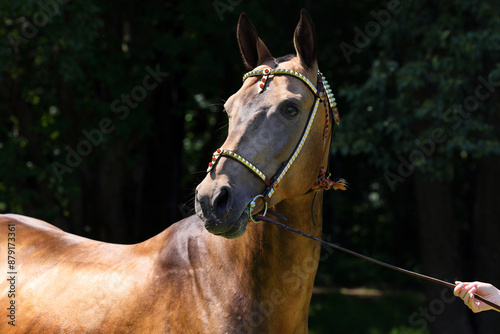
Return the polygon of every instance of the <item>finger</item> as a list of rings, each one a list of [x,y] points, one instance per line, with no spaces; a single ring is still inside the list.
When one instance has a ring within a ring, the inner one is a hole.
[[[477,289],[476,287],[472,287],[472,288],[468,290],[469,298],[473,303],[474,300],[474,293],[475,293]]]
[[[470,303],[470,299],[471,295],[468,291],[467,289],[463,289],[465,290],[460,294],[462,295],[463,293],[463,297],[460,297],[465,301],[463,302],[470,306],[471,305]]]
[[[467,286],[465,289],[470,296],[474,296],[473,295],[477,290],[477,286],[476,286],[472,284],[472,285]]]
[[[464,283],[460,282],[456,281],[458,282],[454,282],[457,284],[455,288],[454,289],[454,295],[458,297],[459,297],[460,293],[462,290],[464,286]]]
[[[459,298],[464,299],[467,294],[468,291],[466,287],[468,286],[464,285],[459,291],[458,293],[458,297],[461,297]]]

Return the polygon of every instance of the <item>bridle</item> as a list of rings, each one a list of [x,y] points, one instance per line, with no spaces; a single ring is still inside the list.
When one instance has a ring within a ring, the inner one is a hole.
[[[250,220],[256,223],[261,222],[254,219],[253,215],[253,211],[256,206],[256,200],[260,198],[264,201],[264,208],[263,213],[259,216],[264,217],[267,212],[268,203],[286,174],[289,170],[301,151],[307,139],[318,111],[320,103],[324,103],[326,115],[324,138],[326,139],[329,132],[330,120],[330,112],[332,113],[335,124],[339,125],[340,119],[335,98],[328,82],[321,72],[318,71],[317,87],[306,77],[302,74],[298,72],[286,69],[276,69],[266,68],[264,69],[250,71],[243,76],[243,81],[250,77],[259,76],[258,85],[257,89],[259,94],[265,90],[270,75],[281,75],[290,76],[298,79],[304,83],[311,91],[315,97],[314,103],[309,113],[309,117],[300,139],[289,159],[280,166],[274,176],[269,178],[259,168],[237,153],[226,149],[219,148],[213,154],[212,159],[208,166],[207,172],[209,173],[221,157],[225,157],[230,158],[242,164],[258,177],[261,181],[265,183],[266,187],[263,193],[256,196],[249,205],[249,214]],[[324,172],[320,171],[321,181],[317,181],[312,189],[345,189],[346,183],[342,178],[335,182],[328,180],[329,174],[325,177]]]
[[[249,216],[251,221],[258,223],[265,221],[298,234],[360,258],[385,267],[410,275],[436,283],[453,289],[455,284],[388,264],[383,262],[352,251],[335,244],[327,242],[323,240],[276,221],[265,214],[268,212],[268,203],[283,178],[288,171],[300,152],[308,136],[315,118],[320,102],[324,102],[327,115],[325,127],[325,139],[329,130],[329,123],[330,109],[332,113],[336,124],[339,125],[339,116],[334,96],[324,76],[318,70],[318,87],[315,87],[310,80],[300,73],[294,71],[283,69],[274,69],[267,68],[260,70],[256,70],[246,73],[243,77],[243,81],[252,76],[262,76],[258,85],[258,93],[264,92],[269,75],[285,75],[292,76],[301,80],[312,91],[315,96],[315,102],[309,114],[308,122],[300,140],[287,162],[283,163],[274,176],[270,178],[265,175],[260,169],[240,155],[232,151],[220,148],[216,150],[213,155],[206,172],[210,172],[220,158],[225,157],[233,159],[246,167],[267,185],[263,193],[256,196],[249,205]],[[315,191],[319,189],[338,189],[345,190],[346,184],[345,180],[341,179],[333,181],[329,180],[329,174],[325,174],[325,168],[321,167],[317,181],[310,191]],[[256,206],[256,200],[261,197],[265,204],[263,212],[259,215],[253,216],[253,211]],[[484,302],[500,311],[500,306],[474,293],[474,297]],[[273,216],[286,221],[287,218],[276,212],[270,212]]]

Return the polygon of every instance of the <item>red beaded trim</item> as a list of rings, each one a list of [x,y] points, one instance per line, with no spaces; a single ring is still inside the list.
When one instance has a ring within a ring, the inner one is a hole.
[[[262,93],[265,87],[266,83],[268,79],[268,77],[271,72],[269,68],[267,68],[263,70],[263,76],[259,85],[258,93]]]
[[[220,148],[213,153],[212,158],[208,165],[207,172],[210,172],[212,169],[217,160],[222,152]]]

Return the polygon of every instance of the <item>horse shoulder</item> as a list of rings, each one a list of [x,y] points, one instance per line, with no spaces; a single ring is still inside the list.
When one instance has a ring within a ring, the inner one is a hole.
[[[214,333],[234,332],[241,326],[241,317],[243,310],[249,308],[249,286],[242,280],[240,275],[234,275],[238,269],[235,265],[239,256],[233,247],[242,241],[238,239],[230,240],[211,234],[205,229],[204,224],[197,216],[192,216],[173,225],[166,230],[162,241],[163,247],[157,259],[158,283],[162,288],[162,292],[156,302],[157,310],[164,313],[171,332],[182,332],[186,328],[202,328],[201,332]]]

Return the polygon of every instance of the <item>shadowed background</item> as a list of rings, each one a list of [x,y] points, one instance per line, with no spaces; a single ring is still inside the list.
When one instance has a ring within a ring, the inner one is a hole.
[[[317,29],[320,69],[329,80],[339,103],[341,126],[335,129],[332,164],[333,177],[344,177],[351,185],[348,192],[328,193],[325,198],[324,239],[403,267],[448,280],[482,280],[500,286],[500,192],[499,94],[500,86],[500,4],[496,1],[365,1],[361,3],[338,1],[171,1],[1,1],[0,9],[0,212],[20,213],[46,220],[72,233],[108,242],[131,243],[143,241],[193,212],[193,189],[204,178],[207,161],[225,137],[227,121],[221,104],[240,87],[244,69],[236,41],[236,25],[239,14],[244,10],[275,57],[293,52],[292,36],[302,6],[310,11]],[[326,249],[317,279],[318,290],[311,307],[311,326],[314,333],[489,333],[500,327],[498,314],[473,315],[460,301],[451,302],[451,292]]]

